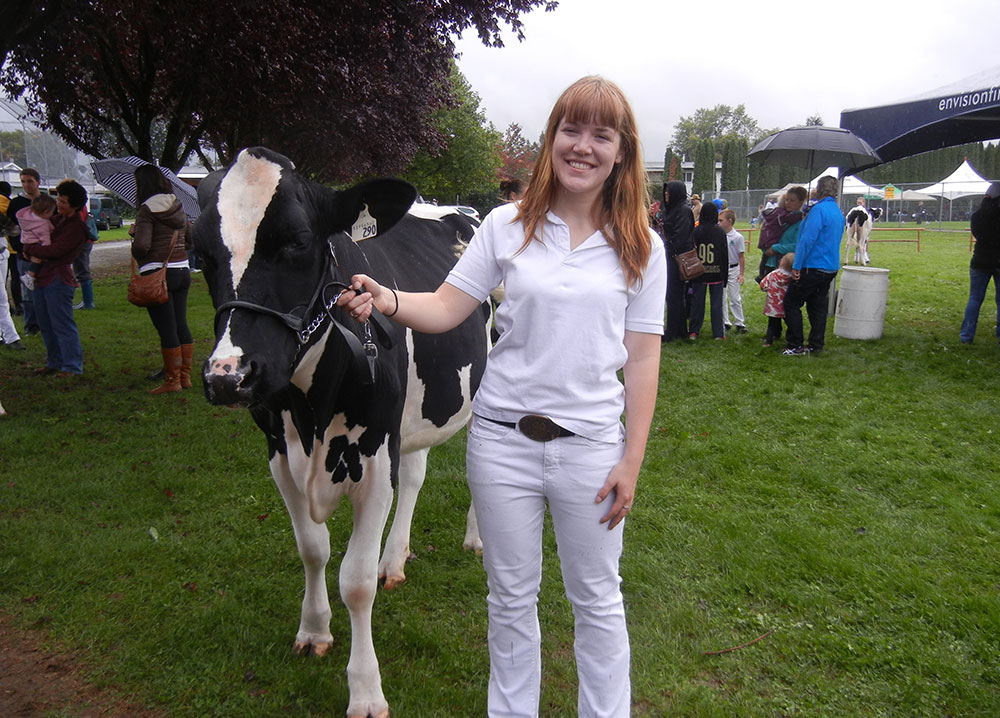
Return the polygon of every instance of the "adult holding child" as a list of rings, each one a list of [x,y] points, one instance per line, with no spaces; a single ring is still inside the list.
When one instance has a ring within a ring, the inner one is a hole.
[[[155,165],[143,165],[134,170],[139,208],[134,226],[131,252],[139,266],[139,274],[146,274],[160,270],[166,262],[167,303],[146,306],[150,319],[159,336],[164,369],[164,378],[162,384],[148,393],[155,394],[178,392],[192,386],[190,377],[193,349],[192,336],[186,320],[187,299],[191,281],[187,251],[190,247],[187,218],[181,203],[173,193],[169,181]]]
[[[837,177],[826,175],[819,179],[816,189],[816,202],[803,220],[796,247],[791,281],[784,299],[787,347],[782,353],[788,356],[797,356],[820,352],[824,349],[829,289],[840,267],[840,247],[845,228],[845,218],[836,201],[839,185]],[[804,328],[801,309],[805,304],[810,322],[808,345],[804,345]]]
[[[46,365],[36,370],[37,374],[57,374],[61,376],[79,376],[83,370],[83,354],[78,330],[73,315],[73,297],[77,284],[72,265],[88,238],[86,226],[80,216],[80,211],[87,203],[87,191],[78,183],[72,180],[65,180],[57,185],[57,212],[53,219],[53,228],[48,245],[26,244],[21,248],[28,261],[39,259],[43,260],[34,279],[33,299],[35,319],[39,325],[46,349]]]
[[[666,278],[663,244],[648,227],[646,182],[633,112],[620,88],[605,79],[587,76],[570,86],[559,98],[549,117],[534,174],[522,202],[497,207],[487,217],[445,282],[433,293],[396,292],[361,274],[352,279],[356,293],[345,292],[338,301],[364,322],[374,308],[413,330],[432,333],[448,330],[469,316],[502,281],[507,293],[495,319],[502,330],[474,399],[467,449],[468,478],[484,544],[484,564],[488,579],[490,673],[488,716],[538,716],[541,674],[540,637],[536,604],[541,579],[543,517],[548,503],[556,536],[566,594],[574,608],[579,715],[623,718],[630,714],[630,651],[618,570],[625,519],[632,507],[656,398]],[[616,376],[623,369],[624,388]]]

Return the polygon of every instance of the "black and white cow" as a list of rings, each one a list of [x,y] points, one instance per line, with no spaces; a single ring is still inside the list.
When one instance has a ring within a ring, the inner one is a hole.
[[[881,207],[869,210],[859,204],[849,212],[846,218],[847,230],[847,244],[844,264],[850,264],[851,252],[854,251],[854,264],[870,264],[870,256],[868,250],[868,243],[874,221],[878,219],[882,213]]]
[[[454,434],[470,417],[471,397],[480,382],[488,346],[488,308],[441,336],[416,334],[378,316],[364,328],[333,304],[354,273],[362,272],[405,291],[434,290],[445,277],[474,231],[469,221],[457,211],[424,218],[406,214],[416,194],[412,186],[397,180],[373,180],[339,192],[297,176],[290,160],[265,148],[244,149],[230,169],[209,175],[198,190],[202,211],[193,232],[216,310],[216,345],[203,370],[206,396],[211,403],[247,406],[268,441],[270,470],[290,513],[305,572],[306,588],[294,651],[323,655],[331,645],[330,610],[324,571],[331,552],[326,522],[345,495],[354,505],[353,531],[340,569],[339,588],[351,620],[352,643],[347,671],[350,695],[349,716],[388,716],[371,631],[371,611],[380,576],[391,586],[404,580],[412,512],[424,475],[428,450]],[[399,495],[395,517],[380,562],[378,549],[398,480]]]

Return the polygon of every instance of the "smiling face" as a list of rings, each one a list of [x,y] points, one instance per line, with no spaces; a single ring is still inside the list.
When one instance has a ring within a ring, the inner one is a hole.
[[[61,194],[57,196],[57,210],[60,215],[67,217],[73,214],[75,210],[71,205],[67,196]]]
[[[552,144],[552,164],[559,191],[580,197],[586,197],[596,201],[599,197],[605,182],[611,174],[616,164],[622,161],[621,137],[615,129],[591,122],[572,122],[563,118],[559,124]]]

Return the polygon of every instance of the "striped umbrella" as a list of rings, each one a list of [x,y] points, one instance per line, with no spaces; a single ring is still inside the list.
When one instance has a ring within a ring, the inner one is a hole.
[[[151,163],[133,156],[98,160],[90,163],[97,182],[116,194],[133,208],[137,207],[134,173],[137,167]],[[189,220],[193,222],[199,214],[200,210],[195,189],[176,176],[173,172],[163,167],[157,167],[170,182],[174,193],[180,202]]]

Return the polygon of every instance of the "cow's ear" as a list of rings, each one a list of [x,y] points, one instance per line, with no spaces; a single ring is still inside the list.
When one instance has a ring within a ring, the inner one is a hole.
[[[331,193],[327,206],[326,219],[331,222],[333,231],[349,231],[358,220],[363,208],[367,206],[367,211],[377,222],[377,232],[381,234],[397,223],[407,212],[417,195],[415,188],[407,182],[396,179],[376,179],[366,181],[342,191]]]
[[[210,203],[220,183],[226,172],[225,168],[212,172],[200,181],[197,187],[197,196],[200,209],[204,210]]]

